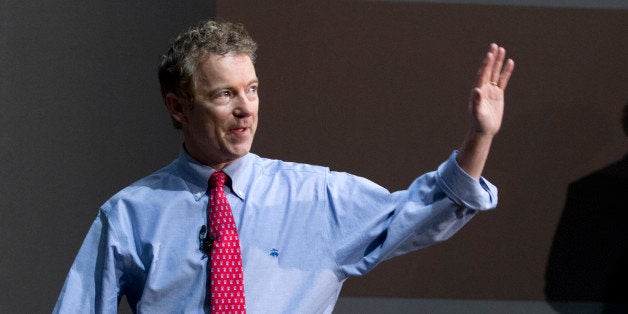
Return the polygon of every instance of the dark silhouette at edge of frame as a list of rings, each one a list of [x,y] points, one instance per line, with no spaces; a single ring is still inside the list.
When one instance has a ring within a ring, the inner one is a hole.
[[[571,183],[568,188],[566,203],[556,231],[547,265],[545,277],[546,281],[545,292],[547,300],[554,309],[561,313],[570,313],[577,309],[578,304],[593,302],[600,304],[601,313],[628,313],[628,244],[628,153],[621,160]],[[625,133],[628,137],[628,103],[623,107],[622,124]]]

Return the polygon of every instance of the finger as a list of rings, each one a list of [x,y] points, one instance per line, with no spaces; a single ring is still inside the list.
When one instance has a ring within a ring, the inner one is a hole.
[[[505,57],[506,52],[504,48],[503,47],[499,47],[496,52],[495,59],[493,65],[491,78],[490,82],[495,82],[497,83],[499,81],[501,72],[502,72],[502,68]]]
[[[513,60],[512,59],[508,59],[505,64],[499,78],[498,85],[502,90],[505,90],[508,84],[508,82],[514,70],[515,64]]]
[[[493,44],[492,44],[490,49],[485,56],[479,69],[477,75],[478,75],[475,87],[480,87],[488,83],[491,77],[491,73],[494,61]]]

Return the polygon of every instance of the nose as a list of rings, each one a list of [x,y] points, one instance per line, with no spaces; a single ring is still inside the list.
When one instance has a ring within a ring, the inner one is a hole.
[[[241,118],[245,118],[250,116],[257,110],[258,102],[258,97],[249,97],[244,93],[239,93],[235,100],[234,98],[235,107],[233,113],[235,117]]]

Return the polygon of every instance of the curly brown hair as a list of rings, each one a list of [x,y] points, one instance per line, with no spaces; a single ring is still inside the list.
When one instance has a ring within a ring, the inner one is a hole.
[[[193,102],[195,86],[194,75],[199,65],[211,54],[218,54],[222,55],[232,52],[247,54],[255,63],[257,44],[249,35],[241,23],[221,22],[210,20],[188,30],[177,37],[167,52],[162,58],[158,71],[161,93],[165,100],[166,93],[174,93]],[[174,128],[180,129],[181,125],[173,119]]]

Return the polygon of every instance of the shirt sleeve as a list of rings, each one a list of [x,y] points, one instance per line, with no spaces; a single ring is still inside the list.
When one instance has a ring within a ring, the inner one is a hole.
[[[384,260],[446,240],[450,237],[472,218],[477,211],[492,209],[497,205],[497,188],[482,177],[478,180],[471,177],[460,168],[455,159],[457,152],[453,152],[448,159],[435,171],[425,174],[414,180],[407,190],[392,193],[368,180],[345,173],[329,172],[327,185],[330,219],[330,242],[339,268],[345,276],[364,274]]]
[[[101,210],[92,225],[72,265],[54,309],[52,313],[117,313],[121,274],[123,273],[115,257],[119,254],[119,243],[106,215]]]

